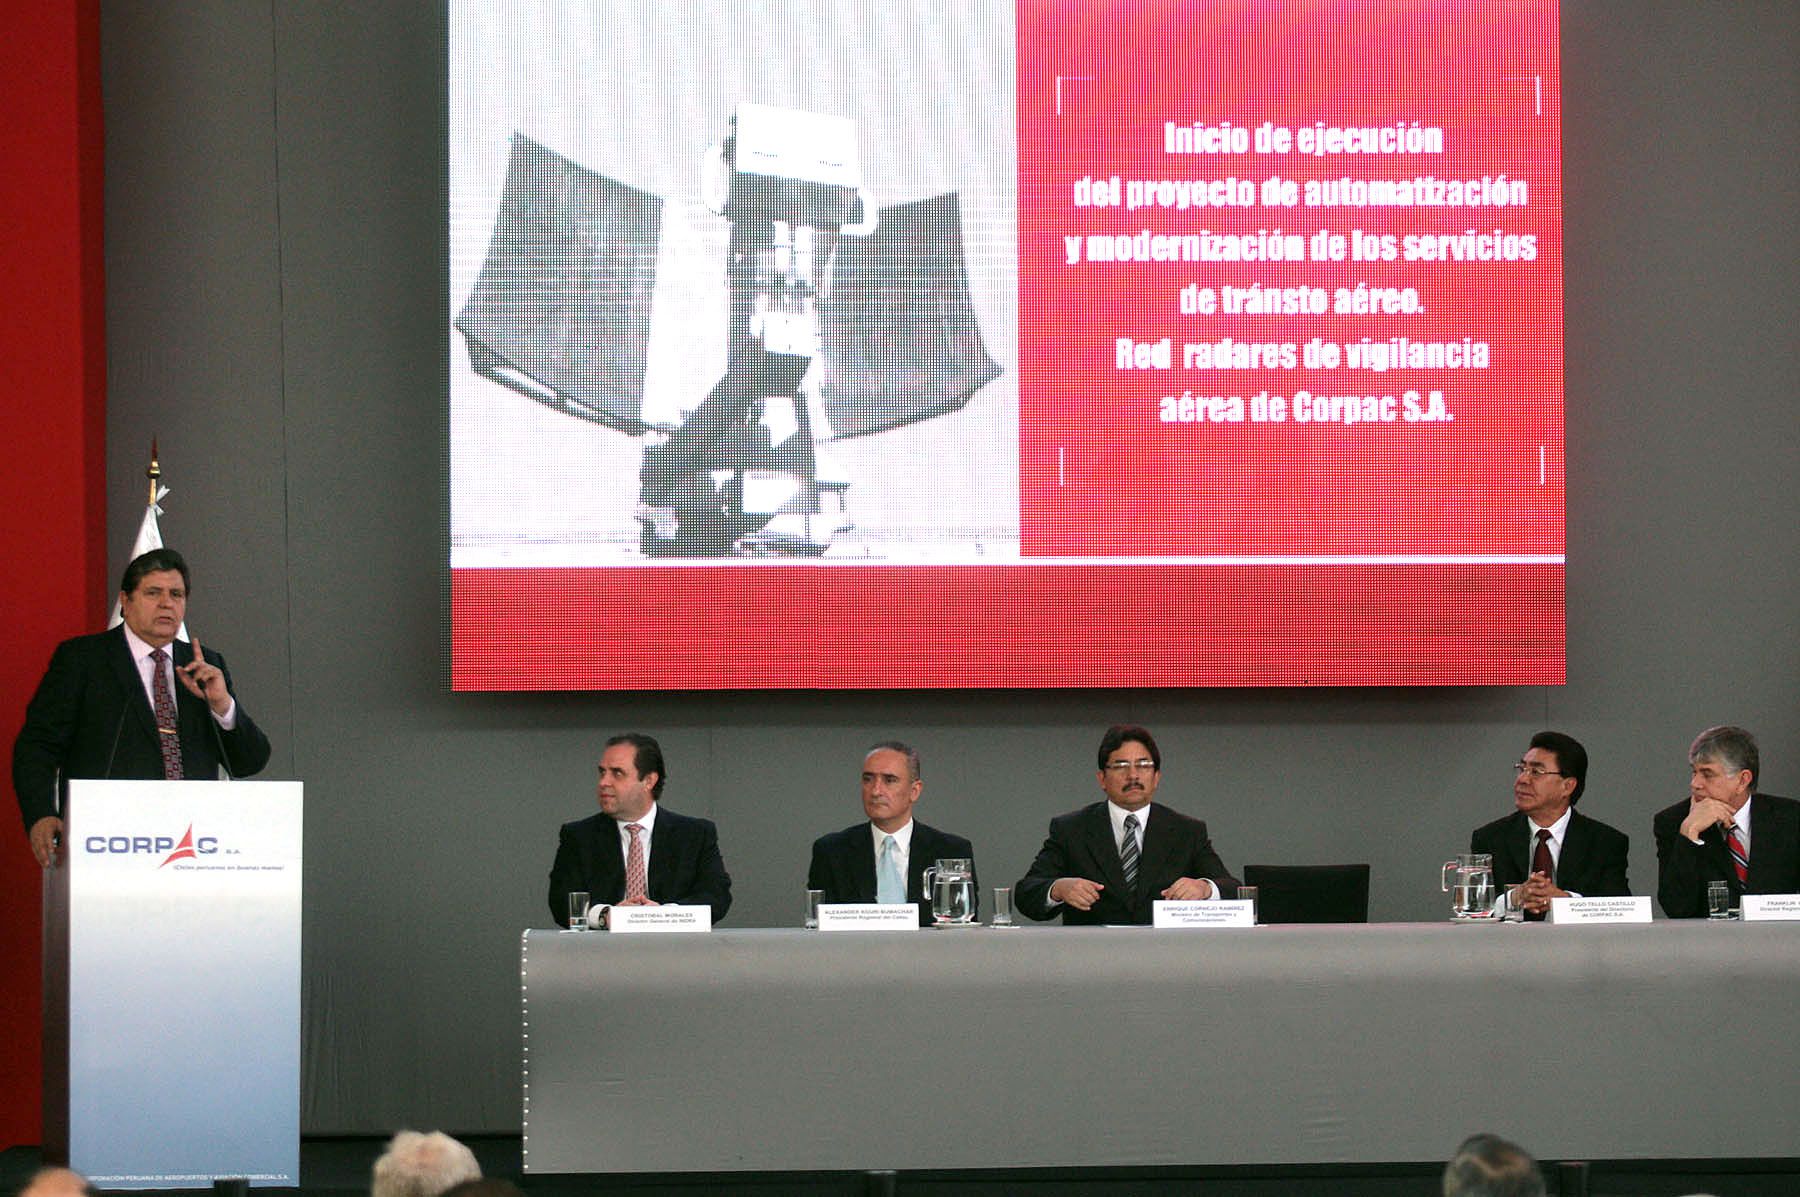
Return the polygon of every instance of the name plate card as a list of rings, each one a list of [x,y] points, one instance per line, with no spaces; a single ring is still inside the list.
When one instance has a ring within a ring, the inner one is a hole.
[[[1800,894],[1744,894],[1741,899],[1741,917],[1743,921],[1800,921]]]
[[[1253,902],[1236,900],[1186,901],[1157,900],[1153,902],[1153,928],[1247,928],[1255,926]]]
[[[911,903],[824,903],[819,906],[819,931],[920,930],[918,907]]]
[[[1588,897],[1554,898],[1550,902],[1549,922],[1560,925],[1575,924],[1651,923],[1652,919],[1650,898],[1646,896],[1625,896],[1621,897]]]
[[[652,906],[628,906],[616,905],[606,908],[602,924],[607,930],[617,933],[708,933],[712,929],[710,905],[665,905]]]

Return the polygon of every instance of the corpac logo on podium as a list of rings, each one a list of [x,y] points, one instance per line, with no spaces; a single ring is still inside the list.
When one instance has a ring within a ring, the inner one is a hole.
[[[206,835],[196,837],[191,822],[178,840],[167,836],[89,835],[83,840],[85,852],[92,855],[154,855],[167,854],[156,867],[160,869],[178,860],[196,860],[201,856],[216,854],[220,851],[217,837]]]

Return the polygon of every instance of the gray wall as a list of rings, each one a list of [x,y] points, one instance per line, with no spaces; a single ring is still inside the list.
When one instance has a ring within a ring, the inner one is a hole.
[[[1568,393],[1569,679],[1567,687],[1433,690],[455,696],[447,691],[444,347],[442,13],[416,2],[217,3],[104,5],[111,566],[120,567],[141,511],[140,472],[151,435],[160,437],[171,487],[163,529],[197,566],[192,627],[227,652],[245,698],[277,745],[269,776],[302,778],[307,789],[304,1127],[310,1132],[383,1132],[401,1124],[502,1131],[518,1127],[517,933],[545,920],[543,884],[558,822],[588,813],[598,737],[626,726],[655,731],[671,753],[670,806],[716,818],[738,889],[729,927],[792,924],[811,836],[852,821],[861,746],[900,733],[925,753],[924,817],[973,837],[990,884],[1022,872],[1050,815],[1094,797],[1090,753],[1105,722],[1138,719],[1163,740],[1166,798],[1209,820],[1228,863],[1370,860],[1375,920],[1440,918],[1434,865],[1509,804],[1509,768],[1531,731],[1553,724],[1585,740],[1595,761],[1584,809],[1632,834],[1635,889],[1654,889],[1650,812],[1685,792],[1684,744],[1704,724],[1739,720],[1762,736],[1768,790],[1793,792],[1800,769],[1794,472],[1800,453],[1791,395],[1796,361],[1800,10],[1789,3],[1566,2],[1564,15]]]

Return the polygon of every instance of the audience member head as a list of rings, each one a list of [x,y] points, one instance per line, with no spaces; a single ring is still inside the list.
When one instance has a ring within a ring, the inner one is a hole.
[[[462,1182],[445,1191],[440,1197],[524,1197],[523,1191],[515,1184],[509,1180],[494,1178],[488,1178]]]
[[[1516,1144],[1493,1135],[1482,1133],[1464,1140],[1443,1173],[1442,1190],[1444,1197],[1545,1197],[1546,1189],[1537,1163],[1530,1154]]]
[[[372,1172],[371,1197],[438,1197],[449,1188],[462,1182],[481,1179],[480,1167],[470,1149],[453,1138],[440,1132],[400,1131],[389,1143],[386,1150],[375,1162]]]
[[[19,1197],[91,1197],[94,1191],[79,1173],[64,1167],[47,1167],[39,1170],[19,1192]]]

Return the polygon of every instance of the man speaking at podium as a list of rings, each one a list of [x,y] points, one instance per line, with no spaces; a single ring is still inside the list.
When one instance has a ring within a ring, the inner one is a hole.
[[[161,547],[136,557],[126,568],[119,588],[122,625],[101,633],[67,639],[58,646],[31,701],[13,753],[13,781],[34,854],[44,868],[56,863],[63,830],[60,814],[69,779],[212,780],[223,766],[232,776],[251,776],[265,767],[271,754],[269,741],[235,699],[222,655],[176,638],[184,623],[189,586],[188,566],[178,552]]]

